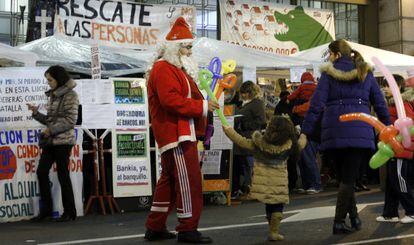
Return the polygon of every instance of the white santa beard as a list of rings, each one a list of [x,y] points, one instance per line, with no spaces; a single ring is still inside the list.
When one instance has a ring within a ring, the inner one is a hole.
[[[194,60],[191,56],[182,56],[180,57],[183,67],[188,75],[196,82],[198,81],[198,71],[199,71],[197,63]]]

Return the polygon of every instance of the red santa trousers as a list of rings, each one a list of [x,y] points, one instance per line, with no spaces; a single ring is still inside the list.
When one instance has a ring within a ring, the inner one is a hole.
[[[172,149],[168,150],[161,155],[161,161],[162,171],[161,176],[157,184],[152,203],[151,212],[147,218],[146,227],[151,230],[158,231],[166,230],[166,221],[169,214],[176,205],[177,215],[179,223],[175,230],[179,231],[192,231],[197,229],[203,205],[202,186],[201,171],[196,142],[185,141],[179,144],[179,146]]]

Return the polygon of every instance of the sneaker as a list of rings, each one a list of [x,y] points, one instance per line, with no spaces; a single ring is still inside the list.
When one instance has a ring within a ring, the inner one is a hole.
[[[401,219],[400,222],[404,224],[413,223],[414,223],[414,216],[407,215]]]
[[[376,219],[377,222],[385,222],[396,223],[400,221],[399,218],[400,217],[390,217],[378,216]]]
[[[310,195],[319,193],[321,190],[318,190],[314,188],[310,188],[306,190],[306,194],[309,194]]]

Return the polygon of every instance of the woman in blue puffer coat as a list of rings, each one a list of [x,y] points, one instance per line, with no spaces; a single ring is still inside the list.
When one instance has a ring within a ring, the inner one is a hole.
[[[329,152],[334,158],[338,180],[340,184],[337,199],[333,230],[334,234],[348,233],[361,229],[361,222],[358,216],[353,186],[354,186],[359,167],[366,151],[375,149],[374,129],[369,125],[361,121],[340,122],[339,117],[344,114],[356,112],[370,113],[370,107],[373,107],[380,121],[389,126],[389,113],[383,96],[369,66],[358,52],[352,49],[345,40],[336,40],[329,44],[330,63],[321,67],[321,77],[314,95],[311,100],[310,108],[302,125],[302,134],[311,136],[321,123],[321,150]],[[345,220],[348,212],[352,228],[346,225]]]

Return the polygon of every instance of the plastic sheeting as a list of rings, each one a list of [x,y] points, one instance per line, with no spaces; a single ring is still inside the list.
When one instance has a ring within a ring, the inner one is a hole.
[[[45,38],[39,39],[19,46],[19,49],[36,53],[39,57],[39,61],[36,64],[40,66],[61,65],[70,70],[68,71],[86,74],[91,74],[91,45],[87,43],[71,40],[61,36],[50,36]],[[145,72],[147,65],[147,61],[139,58],[139,53],[136,53],[135,58],[121,54],[124,50],[108,47],[99,46],[100,50],[101,72],[102,76],[106,77],[126,75],[126,74],[139,73]]]
[[[193,46],[193,53],[195,60],[199,62],[199,64],[205,66],[209,64],[210,60],[216,56],[222,60],[233,59],[237,61],[237,67],[245,67],[261,69],[271,68],[276,69],[286,69],[294,67],[302,67],[310,65],[309,61],[306,61],[300,58],[279,55],[255,50],[250,48],[246,48],[241,46],[232,44],[222,41],[202,37],[196,40]]]
[[[19,49],[5,44],[0,43],[0,66],[14,67],[18,67],[23,66],[32,67],[36,66],[36,61],[40,58],[34,53],[22,50]]]
[[[193,44],[192,53],[195,60],[201,66],[208,66],[212,58],[218,57],[222,60],[232,59],[236,60],[238,68],[249,67],[247,68],[268,69],[287,69],[293,67],[299,67],[310,66],[310,62],[302,59],[288,56],[283,56],[264,52],[228,43],[224,41],[216,40],[203,37],[197,39]],[[154,51],[133,51],[123,50],[121,54],[131,57],[140,57],[151,62],[153,61],[156,54]]]
[[[234,59],[237,63],[238,68],[244,67],[262,69],[286,69],[294,67],[300,67],[309,66],[309,61],[305,61],[299,58],[278,55],[259,51],[237,45],[230,44],[226,42],[202,37],[196,40],[193,45],[193,56],[200,66],[207,66],[212,58],[218,56],[221,60]],[[88,43],[76,41],[60,36],[51,36],[19,46],[21,50],[31,51],[37,54],[39,57],[38,65],[45,66],[59,64],[65,67],[70,71],[87,74],[91,74],[90,65],[91,45]],[[148,63],[153,61],[156,54],[156,51],[140,51],[100,46],[100,54],[102,75],[106,77],[145,72],[147,67]]]
[[[406,70],[411,67],[414,67],[414,57],[394,52],[384,50],[348,41],[347,41],[350,45],[350,46],[361,54],[366,62],[373,66],[374,66],[370,58],[375,57],[379,58],[390,71],[400,73],[405,73]],[[329,54],[328,47],[329,43],[322,45],[291,55],[291,57],[301,58],[301,59],[309,61],[314,64],[320,64],[327,61]]]

